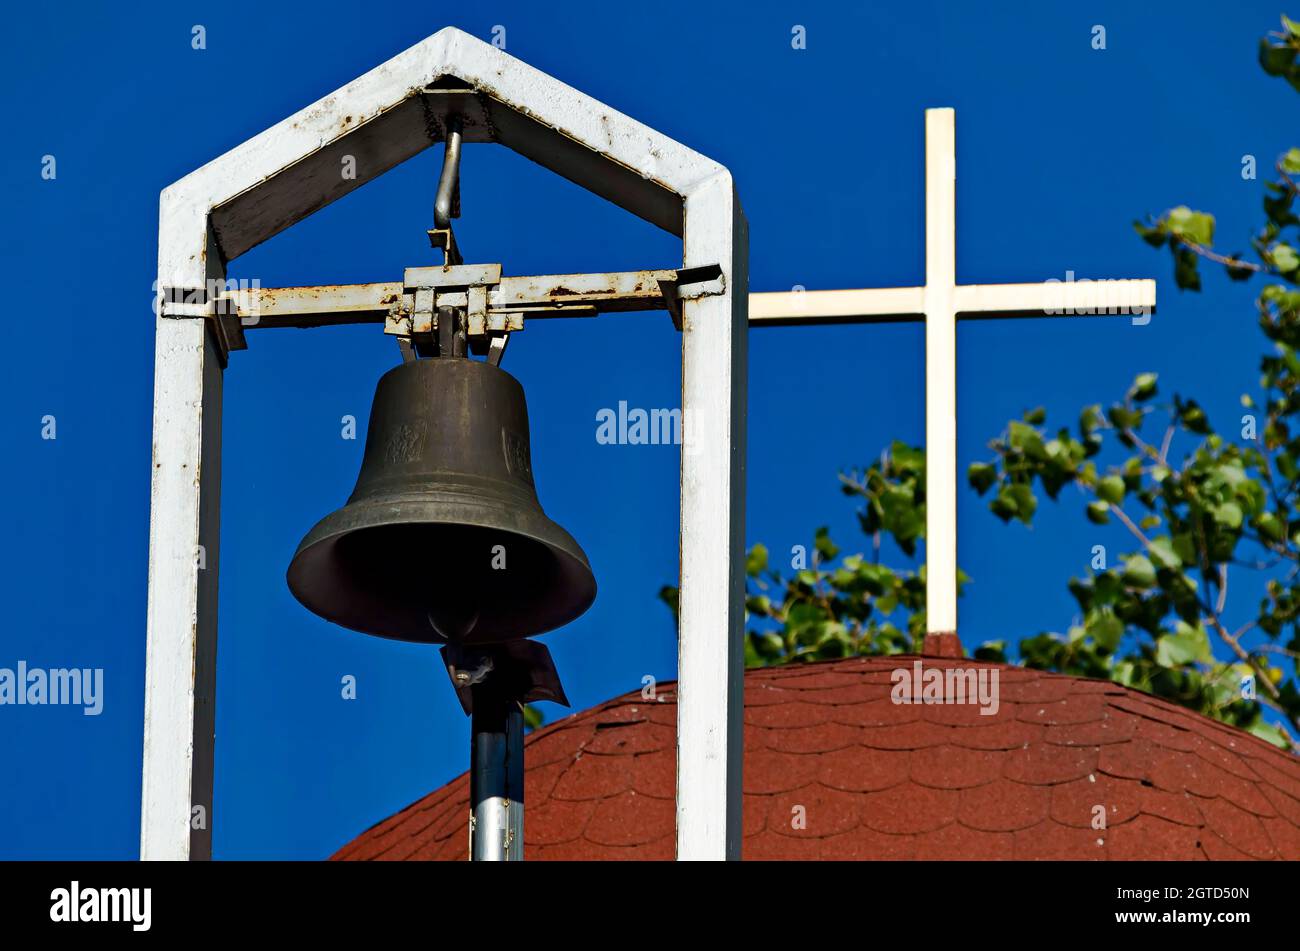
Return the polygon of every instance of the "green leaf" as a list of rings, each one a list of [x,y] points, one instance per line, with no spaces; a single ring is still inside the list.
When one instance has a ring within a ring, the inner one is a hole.
[[[1300,148],[1291,148],[1282,158],[1280,163],[1283,170],[1289,174],[1295,174],[1300,173]]]
[[[1109,613],[1100,613],[1087,624],[1087,631],[1097,645],[1110,653],[1114,652],[1122,637],[1125,627],[1122,621],[1114,615]]]
[[[1081,434],[1088,435],[1101,425],[1102,417],[1101,409],[1100,405],[1094,404],[1083,408],[1080,413],[1079,426]]]
[[[665,585],[660,588],[658,595],[659,600],[666,604],[676,620],[679,613],[679,589],[677,586]]]
[[[1148,372],[1138,375],[1129,391],[1129,397],[1137,401],[1144,401],[1154,396],[1156,392],[1157,374]]]
[[[1040,434],[1030,425],[1017,421],[1010,421],[1008,429],[1008,441],[1013,449],[1019,450],[1031,458],[1041,460],[1046,458],[1046,451]]]
[[[1261,39],[1259,51],[1259,62],[1264,71],[1270,76],[1281,76],[1286,74],[1294,59],[1295,52],[1286,46],[1275,46],[1266,39]]]
[[[1181,560],[1175,551],[1169,539],[1164,536],[1153,541],[1148,549],[1157,566],[1173,569],[1181,568]]]
[[[1120,429],[1134,429],[1141,423],[1141,413],[1119,405],[1114,405],[1106,412],[1111,424]]]
[[[1213,507],[1212,511],[1215,522],[1229,530],[1239,529],[1243,520],[1243,514],[1240,506],[1233,502],[1226,502]]]
[[[1169,230],[1176,235],[1199,245],[1208,246],[1212,244],[1215,221],[1214,215],[1193,210],[1187,206],[1180,206],[1169,211],[1167,215]]]
[[[1210,647],[1208,633],[1203,625],[1198,624],[1194,627],[1180,620],[1176,626],[1176,633],[1160,637],[1157,642],[1157,663],[1164,667],[1179,667],[1198,662],[1207,663],[1213,661],[1213,655]]]
[[[1157,662],[1160,666],[1170,668],[1183,666],[1195,660],[1199,652],[1199,646],[1194,639],[1179,635],[1170,634],[1159,638],[1157,642]]]
[[[1109,521],[1109,504],[1104,501],[1095,501],[1088,504],[1086,511],[1087,517],[1089,521],[1095,524],[1107,524]]]
[[[1284,733],[1276,727],[1260,719],[1246,728],[1248,732],[1284,750],[1290,748],[1290,743]]]
[[[522,708],[524,726],[529,731],[537,729],[544,725],[545,719],[544,713],[536,706],[532,704],[527,704]]]
[[[972,463],[968,469],[968,481],[978,494],[982,495],[997,481],[997,471],[995,466],[983,463]]]
[[[1099,498],[1106,502],[1116,505],[1122,502],[1125,496],[1126,489],[1123,477],[1112,475],[1103,479],[1098,483],[1096,491]]]
[[[1176,284],[1182,290],[1201,291],[1201,282],[1198,268],[1199,258],[1195,253],[1184,246],[1170,246],[1173,252],[1175,267],[1174,275]]]
[[[1276,243],[1269,251],[1269,258],[1278,271],[1285,274],[1295,271],[1300,265],[1300,254],[1288,244],[1282,243]]]
[[[1208,630],[1199,622],[1194,626],[1180,620],[1176,625],[1177,636],[1185,638],[1191,643],[1196,644],[1197,653],[1195,659],[1202,662],[1210,662],[1214,661]]]
[[[1133,227],[1148,245],[1159,248],[1164,245],[1167,239],[1167,230],[1159,223],[1149,226],[1137,221],[1133,221]]]
[[[1242,281],[1249,280],[1256,273],[1255,269],[1247,266],[1230,263],[1225,263],[1225,270],[1230,280],[1237,281]],[[1241,253],[1237,252],[1230,256],[1233,261],[1240,261],[1242,257]]]
[[[1208,420],[1204,412],[1195,401],[1189,401],[1179,407],[1179,417],[1181,422],[1189,431],[1201,435],[1208,435],[1210,431]]]
[[[768,550],[763,544],[758,543],[751,548],[746,559],[746,574],[751,577],[755,577],[768,568]]]
[[[990,505],[991,510],[1004,521],[1009,521],[1013,518],[1017,518],[1026,524],[1030,524],[1038,502],[1030,486],[1023,484],[1005,484]]]
[[[925,465],[925,453],[922,448],[910,446],[900,441],[895,440],[891,445],[889,452],[891,464],[897,474],[923,474]]]
[[[818,528],[815,534],[815,547],[818,554],[823,561],[828,561],[834,558],[839,552],[839,548],[831,541],[827,527],[823,526]]]
[[[1138,554],[1126,559],[1124,571],[1122,577],[1124,582],[1130,586],[1144,589],[1154,587],[1156,580],[1156,573],[1154,565],[1146,556]]]
[[[771,631],[762,633],[750,633],[750,642],[759,657],[769,662],[783,656],[785,652],[785,643],[777,633]]]
[[[1254,521],[1260,532],[1266,539],[1276,542],[1284,536],[1285,524],[1272,512],[1264,512]]]

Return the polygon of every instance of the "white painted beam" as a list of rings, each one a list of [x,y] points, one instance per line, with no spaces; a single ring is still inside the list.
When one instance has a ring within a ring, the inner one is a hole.
[[[1012,284],[962,285],[954,287],[954,305],[957,320],[1012,317],[1153,315],[1156,308],[1156,283],[1150,279],[1100,279]],[[757,292],[750,295],[750,325],[755,327],[847,323],[876,323],[921,321],[925,319],[924,288],[867,288],[794,292]]]
[[[954,111],[949,108],[926,110],[926,277],[925,296],[926,332],[926,518],[927,632],[955,632],[957,628],[956,505],[957,449],[956,445],[955,232],[955,183],[956,175]]]
[[[1033,316],[1103,316],[1148,315],[1154,312],[1156,300],[1155,280],[1147,279],[1046,281],[1038,283],[960,286],[956,288],[956,309],[962,317]]]
[[[213,804],[220,478],[223,374],[221,353],[202,318],[176,318],[156,317],[153,453],[148,583],[140,857],[145,860],[210,859]],[[210,255],[205,215],[164,192],[160,222],[159,283],[165,287],[204,287],[206,281],[223,277],[217,255]]]
[[[919,320],[924,319],[925,289],[920,287],[901,288],[826,290],[779,292],[760,292],[750,294],[750,326],[773,326],[802,323],[865,322]]]
[[[739,859],[742,833],[743,685],[746,409],[747,405],[748,229],[729,173],[723,172],[686,198],[685,266],[722,263],[726,290],[722,295],[683,301],[682,350],[681,562],[678,662],[677,854],[679,860]]]

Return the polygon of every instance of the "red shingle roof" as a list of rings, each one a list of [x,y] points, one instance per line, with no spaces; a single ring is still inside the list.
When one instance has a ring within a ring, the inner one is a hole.
[[[925,667],[997,668],[1001,680],[997,715],[982,716],[976,704],[907,705],[891,702],[891,673],[918,658],[887,656],[753,670],[746,673],[743,856],[747,859],[1300,859],[1300,760],[1250,735],[1121,685],[968,660],[924,658]],[[544,727],[527,739],[525,839],[528,859],[671,859],[674,852],[675,684],[660,684],[656,702],[631,693]],[[344,845],[334,859],[465,859],[467,849],[468,777],[463,775]],[[1099,805],[1105,809],[1105,830],[1093,828]]]

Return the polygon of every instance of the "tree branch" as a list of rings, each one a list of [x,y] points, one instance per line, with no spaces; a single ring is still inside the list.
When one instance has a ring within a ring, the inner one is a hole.
[[[1257,681],[1262,682],[1267,692],[1275,699],[1279,697],[1280,693],[1276,685],[1268,678],[1255,660],[1240,644],[1236,637],[1228,631],[1216,613],[1212,611],[1206,611],[1208,616],[1221,638],[1230,648],[1238,658],[1255,672]]]
[[[1136,525],[1118,505],[1114,503],[1110,503],[1110,511],[1114,512],[1121,521],[1136,537],[1146,549],[1150,549],[1151,543]]]
[[[1271,269],[1266,266],[1253,263],[1230,256],[1220,254],[1184,236],[1174,235],[1174,239],[1189,250],[1206,259],[1230,268],[1241,270],[1248,270],[1255,273],[1272,273]]]

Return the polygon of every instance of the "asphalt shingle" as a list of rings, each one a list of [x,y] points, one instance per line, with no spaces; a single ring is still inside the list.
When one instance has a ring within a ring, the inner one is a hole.
[[[923,658],[924,667],[997,668],[1000,678],[998,711],[984,716],[978,704],[898,704],[891,699],[891,674],[918,657],[859,658],[746,672],[743,856],[750,859],[1300,859],[1300,761],[1264,741],[1147,695],[1110,683],[954,658]],[[527,738],[525,850],[530,859],[670,859],[674,850],[675,685],[661,683],[652,702],[633,692],[543,728]],[[436,860],[466,857],[469,781],[465,774],[358,836],[333,857],[346,860]]]

